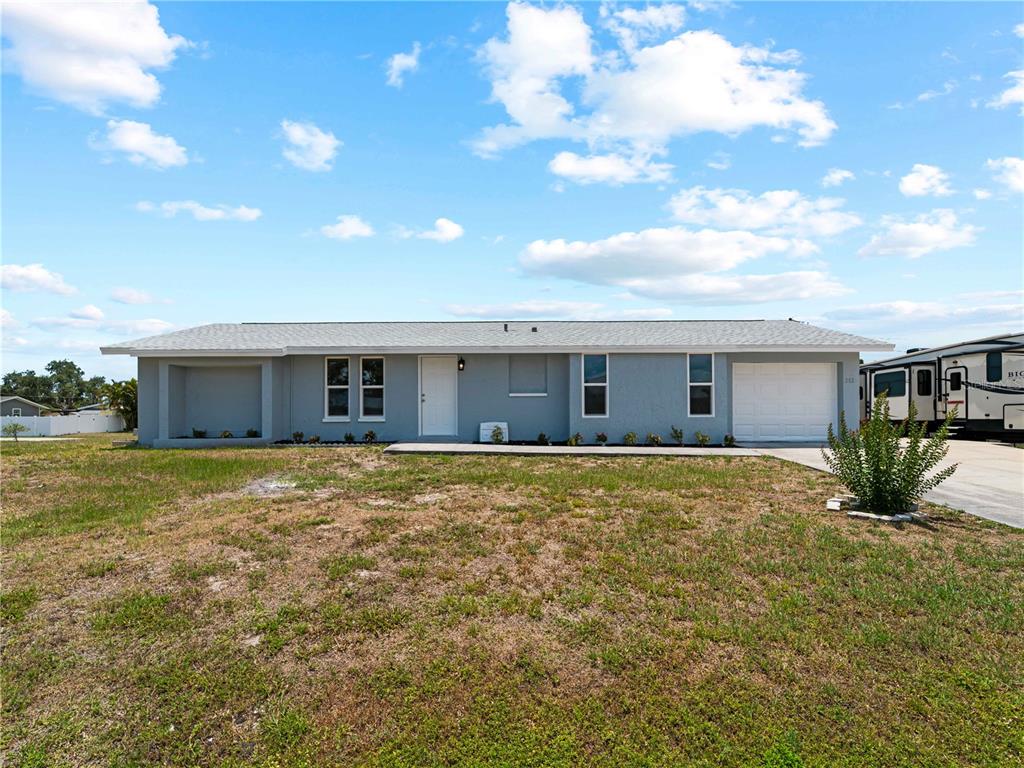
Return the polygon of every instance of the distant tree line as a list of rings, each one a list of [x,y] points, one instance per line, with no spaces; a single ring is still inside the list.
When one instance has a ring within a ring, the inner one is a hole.
[[[103,376],[85,377],[84,371],[71,360],[55,360],[47,364],[44,375],[31,370],[10,372],[3,375],[1,387],[2,395],[16,395],[65,413],[90,405],[99,403],[120,413],[125,420],[128,429],[133,429],[137,424],[137,385],[135,379],[108,382]]]

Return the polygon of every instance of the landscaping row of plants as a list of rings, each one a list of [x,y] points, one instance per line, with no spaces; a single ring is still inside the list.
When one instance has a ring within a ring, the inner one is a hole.
[[[546,433],[540,432],[535,441],[506,441],[511,444],[524,445],[556,445],[579,446],[589,444],[603,446],[607,445],[630,446],[644,445],[649,446],[659,446],[666,445],[707,447],[712,444],[710,436],[700,431],[695,432],[691,442],[686,442],[684,431],[672,425],[670,432],[670,442],[666,442],[659,433],[648,432],[642,442],[638,433],[631,431],[622,436],[621,443],[610,443],[608,434],[604,432],[596,432],[593,440],[588,443],[582,434],[577,432],[564,441],[552,441]],[[495,426],[490,435],[491,442],[495,444],[506,443],[504,431],[501,426]],[[736,441],[732,435],[725,435],[722,447],[735,447]]]
[[[331,445],[348,444],[353,445],[360,442],[364,444],[374,444],[378,442],[378,438],[375,430],[369,430],[364,433],[361,441],[357,441],[356,436],[350,432],[346,432],[341,440],[323,440],[320,435],[316,434],[306,436],[303,432],[299,431],[293,432],[291,440],[279,440],[274,444],[316,444]]]

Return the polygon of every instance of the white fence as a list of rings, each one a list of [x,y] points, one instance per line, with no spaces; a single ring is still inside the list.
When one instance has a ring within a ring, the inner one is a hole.
[[[88,433],[124,431],[125,424],[121,416],[116,414],[92,413],[81,413],[79,414],[31,417],[7,416],[0,417],[0,425],[5,427],[9,424],[16,423],[24,425],[29,431],[20,433],[20,436],[47,436]]]

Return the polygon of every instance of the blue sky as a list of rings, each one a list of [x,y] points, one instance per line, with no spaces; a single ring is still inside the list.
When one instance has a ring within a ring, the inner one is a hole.
[[[18,4],[4,7],[2,136],[3,370],[39,368],[54,357],[72,357],[90,374],[129,376],[134,361],[98,356],[97,345],[208,322],[509,318],[796,318],[890,340],[902,349],[1022,328],[1024,17],[1020,3],[557,4],[138,3],[115,6]]]

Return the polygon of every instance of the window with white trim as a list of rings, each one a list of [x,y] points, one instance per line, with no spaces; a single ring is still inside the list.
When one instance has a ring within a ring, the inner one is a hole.
[[[714,416],[714,354],[688,354],[688,415],[693,416]]]
[[[11,409],[10,415],[13,417],[22,417],[22,408],[16,407]]]
[[[584,354],[582,361],[582,382],[583,418],[608,417],[608,354]]]
[[[384,420],[385,413],[384,406],[385,368],[384,357],[361,357],[360,362],[360,420]]]
[[[324,420],[330,420],[349,421],[350,362],[348,357],[326,357],[325,362],[325,403]]]

